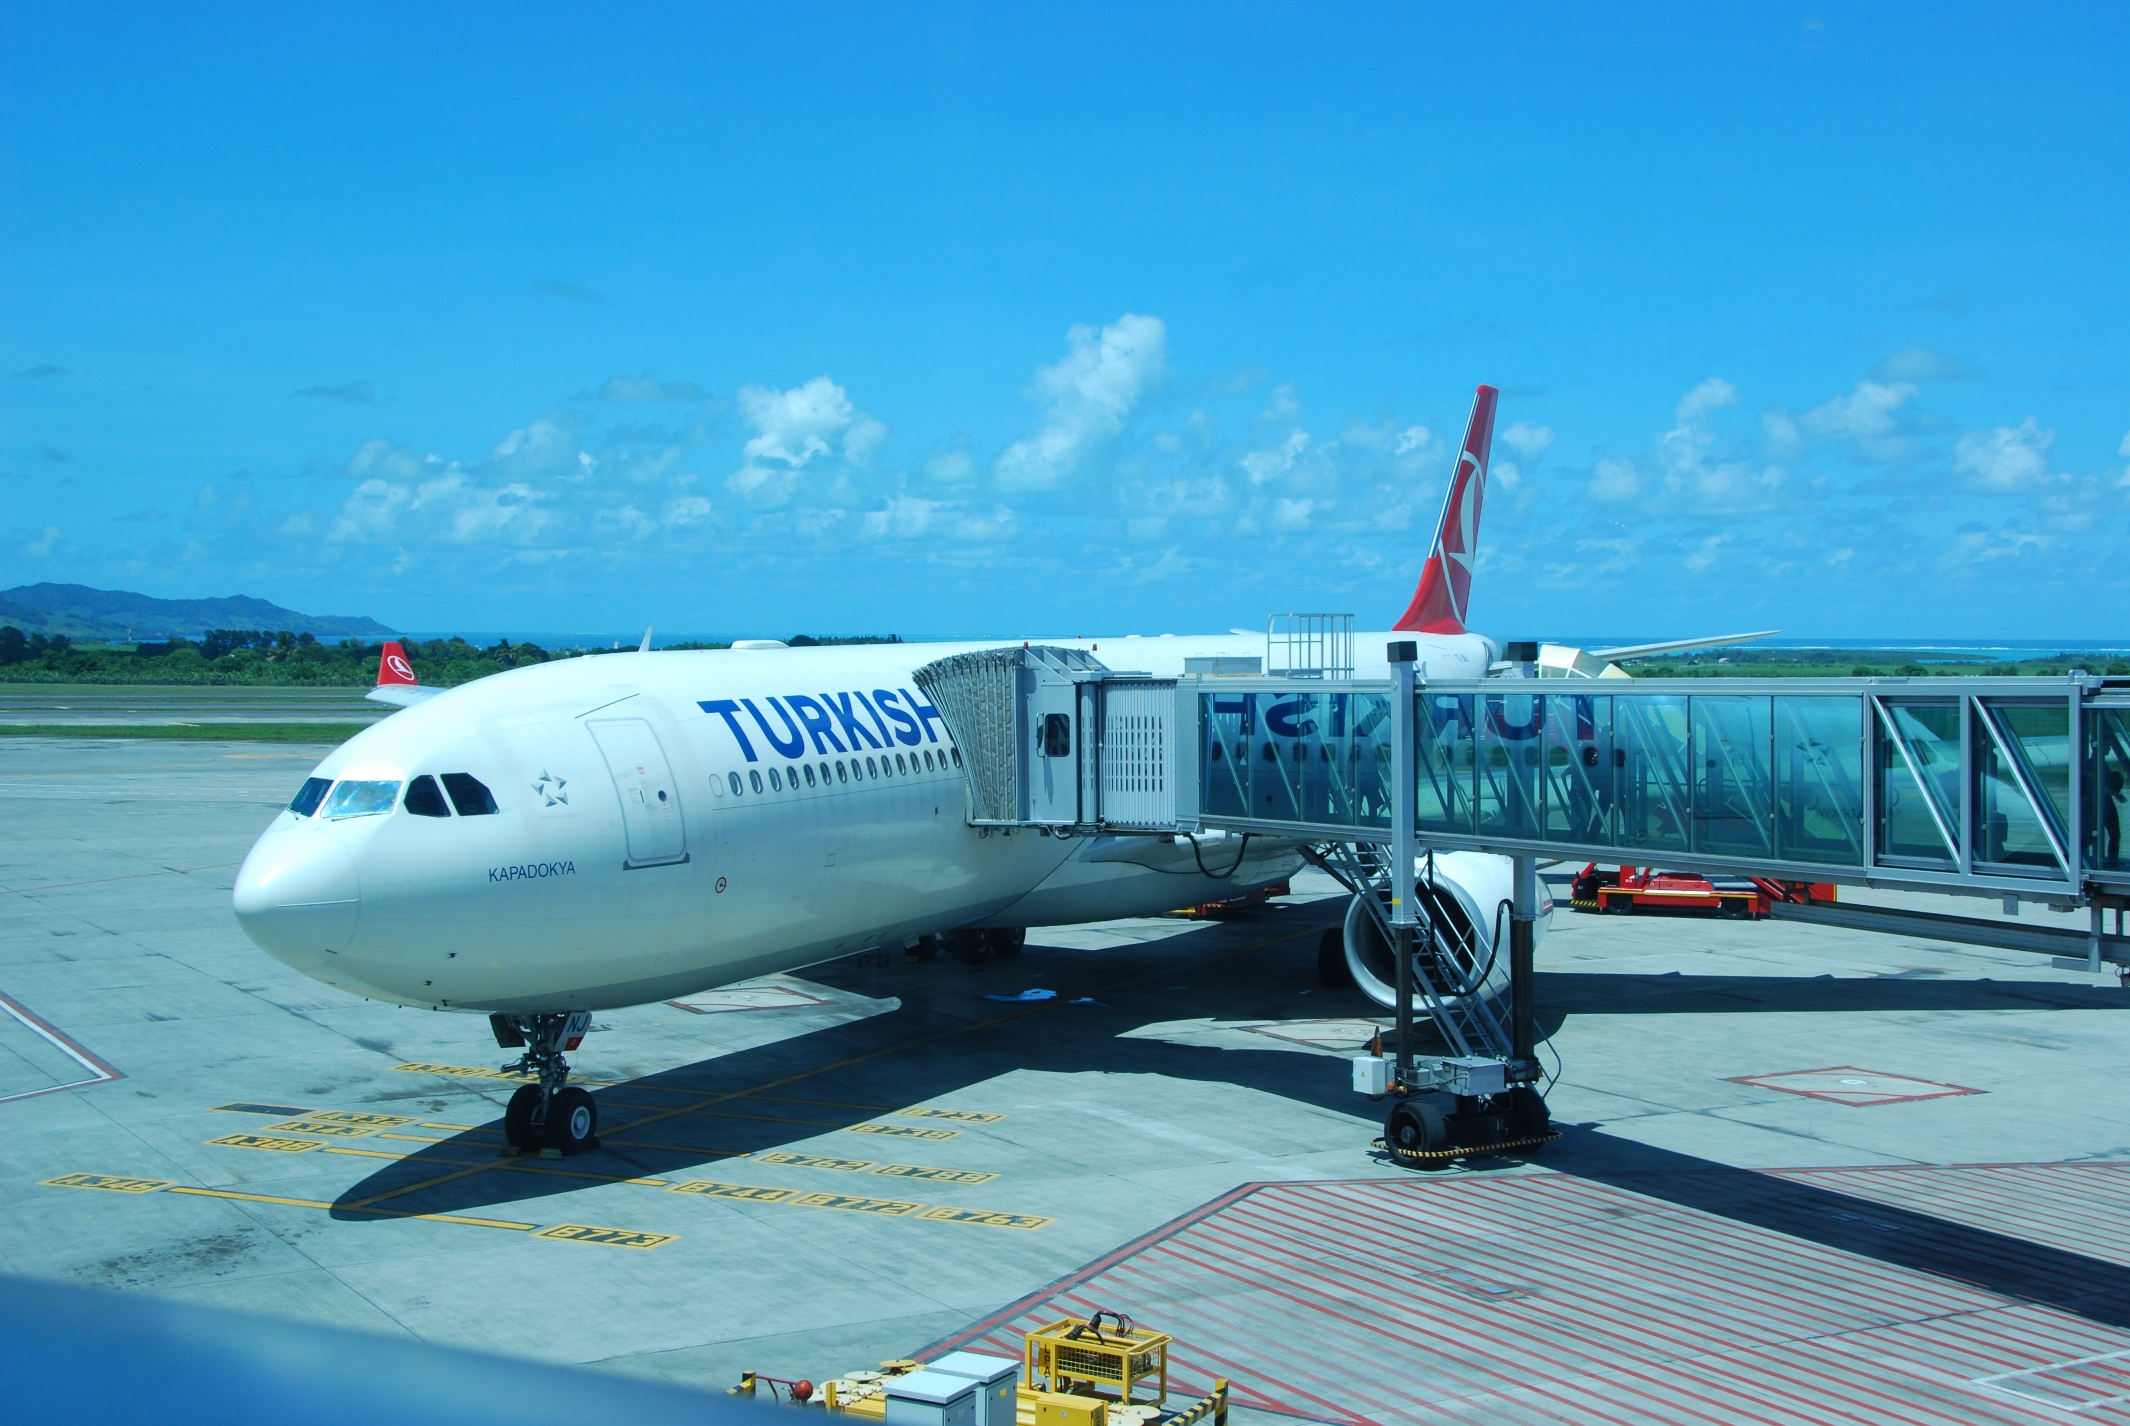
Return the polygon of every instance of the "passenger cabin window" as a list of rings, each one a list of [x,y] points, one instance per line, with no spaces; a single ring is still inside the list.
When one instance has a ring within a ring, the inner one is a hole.
[[[308,778],[287,808],[300,817],[310,817],[324,800],[331,785],[331,779],[313,777]]]
[[[958,748],[952,748],[951,753],[954,766],[958,769],[963,766],[962,756],[959,752]]]
[[[758,770],[749,770],[749,781],[754,791],[759,794],[764,790],[762,777]]]
[[[904,755],[899,753],[895,755],[895,760],[898,774],[905,774],[910,770],[905,761]]]
[[[413,779],[408,785],[404,803],[405,809],[412,815],[434,818],[446,818],[450,816],[450,809],[440,788],[432,777],[425,775]]]
[[[804,772],[805,780],[808,787],[812,787],[816,785],[816,774],[812,765],[804,765]]]
[[[732,793],[736,796],[743,795],[743,785],[737,771],[728,772],[729,783]]]
[[[773,767],[767,772],[771,791],[782,791],[782,781],[779,771]]]
[[[489,789],[474,777],[465,773],[445,773],[440,778],[454,808],[460,816],[492,815],[498,813],[499,809]]]
[[[397,803],[401,785],[399,781],[350,780],[337,783],[326,802],[323,815],[330,820],[389,813]]]
[[[869,776],[877,777],[878,775],[874,759],[869,757],[865,760]]]

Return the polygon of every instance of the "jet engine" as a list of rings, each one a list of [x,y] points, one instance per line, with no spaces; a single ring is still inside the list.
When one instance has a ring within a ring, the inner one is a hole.
[[[1416,867],[1416,890],[1421,920],[1414,937],[1416,956],[1436,990],[1448,998],[1506,994],[1509,983],[1508,926],[1514,866],[1510,858],[1475,852],[1456,851],[1434,855],[1432,881],[1426,857]],[[1346,963],[1356,985],[1374,1002],[1395,1009],[1396,964],[1384,932],[1359,895],[1350,900],[1343,931]],[[1540,912],[1533,939],[1542,936],[1550,920],[1552,904],[1541,883]],[[1381,886],[1374,891],[1387,914],[1389,889]]]

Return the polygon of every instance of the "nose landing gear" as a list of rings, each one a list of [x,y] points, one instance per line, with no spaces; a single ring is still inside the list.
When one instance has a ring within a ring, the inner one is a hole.
[[[519,1151],[548,1150],[567,1156],[598,1148],[596,1102],[587,1090],[568,1084],[569,1068],[563,1051],[576,1049],[589,1027],[590,1012],[491,1016],[499,1045],[508,1048],[523,1046],[524,1053],[516,1063],[504,1066],[505,1071],[537,1077],[537,1083],[522,1085],[511,1097],[504,1118],[505,1138]]]

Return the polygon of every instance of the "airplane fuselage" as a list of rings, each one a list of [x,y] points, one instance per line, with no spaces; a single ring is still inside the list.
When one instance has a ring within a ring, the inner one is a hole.
[[[314,809],[279,812],[239,872],[234,904],[248,934],[273,955],[309,975],[357,994],[413,1005],[500,1012],[594,1010],[656,1000],[965,925],[1032,926],[1158,913],[1284,879],[1301,864],[1290,844],[1253,842],[1230,876],[1205,876],[1193,847],[1137,838],[1061,837],[969,827],[963,769],[944,721],[914,684],[913,670],[944,655],[1011,642],[623,654],[569,659],[499,674],[416,703],[349,740],[316,767]],[[1179,676],[1188,657],[1263,655],[1262,635],[1041,641],[1089,647],[1111,668]],[[1498,647],[1477,635],[1417,636],[1421,659],[1440,677],[1481,677]],[[1383,676],[1382,649],[1393,634],[1360,635],[1361,677]]]

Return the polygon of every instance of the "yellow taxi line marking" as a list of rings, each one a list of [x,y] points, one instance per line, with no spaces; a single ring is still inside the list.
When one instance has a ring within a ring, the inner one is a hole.
[[[483,1172],[499,1165],[480,1165],[466,1168],[407,1186],[378,1194],[344,1207],[357,1209],[395,1197],[470,1176],[475,1173]]]
[[[349,1155],[397,1160],[404,1159],[407,1155],[390,1151],[370,1150],[334,1145],[326,1147],[325,1152],[331,1154]]]
[[[749,1157],[750,1151],[710,1148],[697,1145],[680,1145],[620,1138],[609,1135],[602,1135],[602,1143],[616,1146],[725,1157]]]
[[[448,1139],[429,1136],[390,1132],[377,1134],[377,1138],[383,1139],[400,1140],[424,1143],[437,1143],[448,1142]]]
[[[385,1209],[367,1208],[360,1204],[335,1204],[324,1201],[177,1185],[166,1191],[171,1193],[328,1210],[360,1212],[375,1216],[443,1222],[529,1232],[538,1228],[537,1224],[442,1213],[416,1213]]]
[[[467,1126],[452,1124],[423,1122],[418,1127],[461,1132],[478,1132],[478,1126]]]

